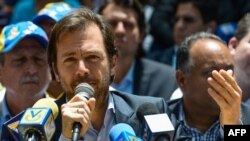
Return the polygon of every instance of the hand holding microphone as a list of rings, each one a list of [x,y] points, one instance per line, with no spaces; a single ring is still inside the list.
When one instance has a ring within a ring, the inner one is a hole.
[[[86,83],[80,83],[75,89],[75,96],[67,103],[62,105],[61,109],[62,113],[62,124],[63,124],[62,128],[62,132],[64,136],[68,138],[72,138],[72,141],[78,140],[81,135],[85,134],[89,127],[92,111],[94,110],[95,106],[95,100],[96,99],[92,98],[94,94],[94,90],[91,86]]]

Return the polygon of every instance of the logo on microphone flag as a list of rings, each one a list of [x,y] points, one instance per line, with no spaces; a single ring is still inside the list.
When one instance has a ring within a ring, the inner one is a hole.
[[[49,115],[48,112],[51,112],[50,109],[46,108],[31,108],[27,109],[21,121],[22,124],[32,124],[30,123],[34,124],[36,123],[38,124],[44,122],[44,119],[47,119],[46,115]]]
[[[19,123],[18,130],[20,132],[20,136],[23,140],[28,131],[33,131],[38,133],[42,140],[46,141],[51,139],[55,131],[55,124],[53,119],[52,110],[49,108],[38,107],[36,108],[28,108],[25,112]]]

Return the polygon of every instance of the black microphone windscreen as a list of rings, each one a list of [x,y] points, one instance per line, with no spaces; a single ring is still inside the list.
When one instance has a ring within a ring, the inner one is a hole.
[[[157,137],[156,138],[154,141],[170,141],[170,136],[166,134],[162,134]]]
[[[141,105],[138,109],[136,114],[137,114],[138,119],[142,122],[144,118],[145,115],[151,115],[158,114],[160,113],[157,107],[153,104],[148,102],[149,103],[145,103]]]
[[[77,85],[75,89],[75,94],[78,94],[79,96],[79,94],[87,99],[88,99],[94,95],[94,89],[87,83],[81,83]]]

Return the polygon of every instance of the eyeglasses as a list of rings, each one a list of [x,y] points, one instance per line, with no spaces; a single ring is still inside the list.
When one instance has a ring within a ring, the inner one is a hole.
[[[174,18],[174,23],[176,23],[181,19],[182,19],[184,23],[189,24],[194,23],[196,20],[196,18],[191,16],[186,16],[178,17],[178,16]]]

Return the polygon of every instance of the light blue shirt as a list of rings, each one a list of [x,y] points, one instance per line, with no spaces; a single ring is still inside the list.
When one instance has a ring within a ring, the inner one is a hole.
[[[246,103],[248,105],[250,105],[250,98],[246,100],[247,101],[243,103]]]
[[[118,84],[112,83],[111,86],[120,91],[126,92],[129,93],[133,93],[133,88],[134,80],[133,76],[134,76],[135,63],[132,63],[132,64],[128,72],[121,82]]]
[[[7,121],[12,118],[12,117],[8,109],[5,96],[5,91],[6,93],[5,88],[3,91],[2,89],[0,93],[2,98],[3,98],[0,104],[1,104],[1,109],[0,124],[0,135],[2,134],[2,130],[3,124]]]
[[[114,119],[115,113],[114,103],[112,95],[110,93],[109,98],[109,100],[107,109],[105,114],[104,123],[100,131],[101,132],[99,132],[93,128],[93,127],[90,123],[90,126],[83,138],[84,141],[110,141],[109,136],[109,132],[111,128],[115,125]],[[61,134],[59,141],[71,141],[71,139],[67,138]]]

